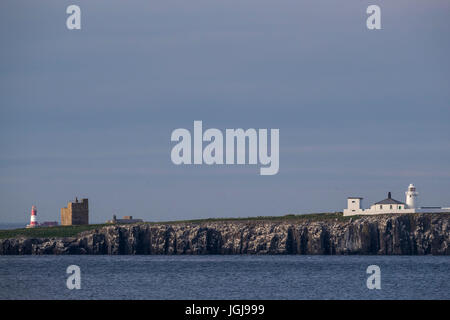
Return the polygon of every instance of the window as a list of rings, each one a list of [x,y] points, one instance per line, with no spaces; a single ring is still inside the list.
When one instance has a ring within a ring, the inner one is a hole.
[[[399,205],[398,209],[402,209],[401,205],[400,207]]]
[[[393,208],[391,204],[390,207],[391,210]]]
[[[382,209],[382,205],[381,206],[380,204],[379,209]]]
[[[352,203],[355,203],[355,200],[352,200]]]

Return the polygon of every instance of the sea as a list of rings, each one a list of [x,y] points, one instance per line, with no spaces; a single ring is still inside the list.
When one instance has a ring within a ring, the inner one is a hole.
[[[184,299],[374,299],[450,299],[450,256],[358,256],[246,255],[148,256],[112,256],[74,255],[65,256],[50,255],[46,256],[0,256],[0,299]],[[67,268],[72,265],[78,266],[80,271],[80,289],[71,289],[67,287],[68,278],[74,276],[67,273]],[[379,271],[379,289],[371,288],[375,282],[373,273],[367,273],[368,266],[377,266]]]
[[[0,223],[0,230],[11,229],[25,228],[27,224],[31,223],[29,222],[24,222],[20,223],[15,222],[11,223]]]

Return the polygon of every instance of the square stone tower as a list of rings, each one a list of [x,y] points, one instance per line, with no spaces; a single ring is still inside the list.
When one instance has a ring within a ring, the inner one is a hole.
[[[88,199],[82,199],[80,203],[76,197],[75,202],[69,202],[67,207],[61,208],[61,225],[82,225],[89,224],[89,216]]]

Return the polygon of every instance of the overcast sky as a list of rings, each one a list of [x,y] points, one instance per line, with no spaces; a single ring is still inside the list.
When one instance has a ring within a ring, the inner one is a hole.
[[[409,182],[417,185],[421,205],[450,205],[450,2],[445,0],[372,1],[288,0],[90,1],[33,1],[1,0],[0,10],[0,222],[20,222],[29,220],[31,205],[38,206],[38,220],[59,220],[60,209],[77,196],[90,198],[90,222],[102,222],[114,215],[130,215],[147,220],[163,220],[340,211],[346,206],[346,196],[363,196],[366,206],[385,197],[389,190],[396,199],[404,201],[404,192]],[[193,129],[193,120],[203,120],[203,128],[280,128],[280,170],[276,176],[260,176],[258,166],[176,166],[170,161],[171,133],[176,128]],[[369,4],[379,4],[382,11],[382,30],[370,31],[366,28],[366,9]],[[82,11],[82,30],[70,31],[66,28],[66,6],[78,4]]]

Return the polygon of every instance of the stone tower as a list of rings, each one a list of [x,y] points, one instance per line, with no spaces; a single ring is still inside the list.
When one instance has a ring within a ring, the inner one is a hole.
[[[69,202],[67,207],[61,208],[61,225],[84,225],[89,224],[89,216],[88,199],[82,199],[80,203],[76,197],[75,202]]]

